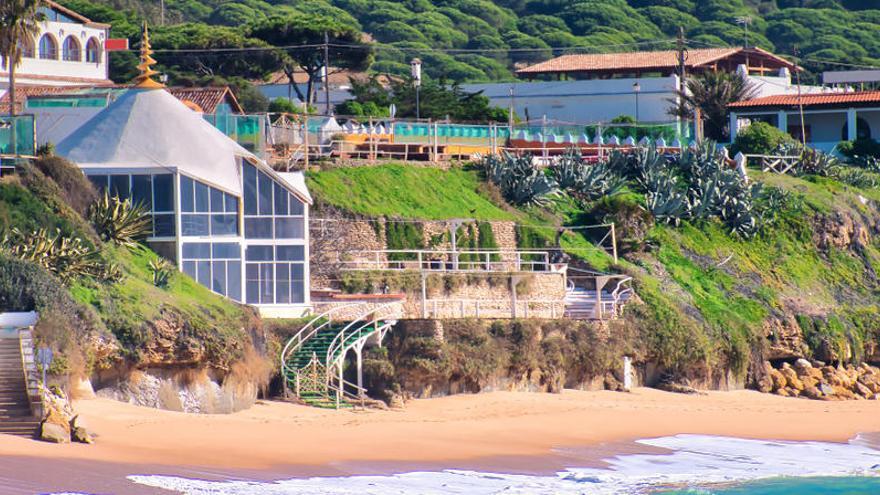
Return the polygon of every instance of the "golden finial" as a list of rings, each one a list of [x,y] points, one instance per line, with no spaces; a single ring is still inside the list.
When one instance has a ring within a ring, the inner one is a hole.
[[[152,79],[152,77],[160,74],[151,67],[157,62],[150,56],[153,52],[151,48],[147,23],[144,21],[142,38],[140,52],[140,63],[137,67],[140,73],[133,81],[134,87],[151,89],[164,88],[163,84]]]

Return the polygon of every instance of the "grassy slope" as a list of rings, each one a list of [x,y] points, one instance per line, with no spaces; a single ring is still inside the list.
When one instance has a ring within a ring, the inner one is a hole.
[[[697,225],[655,226],[648,232],[649,251],[630,254],[615,267],[609,255],[593,247],[587,235],[570,232],[561,239],[565,250],[596,269],[632,273],[639,294],[647,304],[631,316],[631,323],[642,331],[643,353],[674,370],[722,364],[744,374],[752,352],[763,347],[763,327],[768,318],[794,314],[802,324],[808,344],[814,348],[825,339],[836,349],[855,348],[857,355],[865,340],[877,338],[870,325],[880,319],[880,311],[874,303],[879,289],[872,270],[880,269],[880,254],[876,246],[864,246],[859,253],[849,249],[818,249],[814,237],[814,218],[843,214],[871,225],[880,212],[862,202],[862,197],[880,202],[880,190],[863,191],[828,179],[805,179],[752,172],[753,179],[796,193],[795,207],[779,213],[777,223],[757,239],[743,240],[730,236],[720,224],[710,222]],[[435,219],[471,216],[464,205],[480,204],[482,219],[514,219],[523,226],[595,223],[577,204],[565,198],[554,200],[549,207],[511,211],[509,205],[492,205],[476,173],[457,170],[446,172],[432,169],[386,165],[377,167],[335,170],[310,174],[310,186],[317,199],[360,214]],[[526,228],[528,234],[518,241],[522,247],[539,247],[553,242],[556,228]],[[380,194],[381,186],[389,186],[390,194]]]
[[[482,184],[476,172],[457,169],[445,171],[439,169],[415,167],[398,164],[390,164],[372,167],[340,168],[308,174],[308,186],[315,197],[331,205],[364,215],[435,220],[454,218],[472,218],[478,220],[514,220],[516,215],[494,204],[481,189]]]
[[[447,170],[391,163],[372,167],[338,168],[307,174],[308,186],[317,201],[358,214],[376,217],[434,220],[464,218],[487,221],[494,220],[516,221],[520,225],[526,226],[536,239],[534,243],[525,243],[524,247],[543,247],[555,241],[555,225],[578,222],[572,204],[563,199],[556,200],[554,208],[565,213],[552,214],[537,208],[518,211],[500,203],[476,171],[454,168]],[[586,260],[594,267],[601,270],[610,268],[612,259],[603,251],[599,250],[581,234],[569,232],[562,237],[561,243],[566,252]]]

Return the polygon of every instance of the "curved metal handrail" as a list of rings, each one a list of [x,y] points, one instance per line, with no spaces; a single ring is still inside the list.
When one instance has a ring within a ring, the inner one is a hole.
[[[389,303],[373,308],[368,312],[364,313],[360,318],[352,322],[340,331],[331,342],[328,347],[325,363],[329,375],[329,369],[336,364],[340,357],[333,358],[335,351],[346,351],[354,345],[354,342],[345,346],[345,336],[348,331],[359,322],[365,322],[353,332],[358,333],[371,324],[379,319],[379,317],[367,320],[367,318],[385,309],[390,308],[400,303],[394,303]],[[340,352],[340,354],[343,358],[346,352]],[[336,348],[341,346],[343,348],[338,350]]]
[[[621,297],[625,294],[632,292],[632,287],[627,287],[622,290],[624,284],[632,281],[632,277],[626,276],[620,280],[611,294],[613,303],[613,310],[616,314],[621,303]]]
[[[288,341],[281,353],[280,359],[281,363],[281,372],[284,376],[290,369],[287,365],[288,358],[293,353],[306,341],[316,334],[319,331],[333,322],[332,316],[334,312],[366,304],[362,302],[335,307],[315,317],[304,326],[293,336]],[[318,326],[313,326],[322,320],[326,320]],[[304,335],[307,331],[308,335]]]

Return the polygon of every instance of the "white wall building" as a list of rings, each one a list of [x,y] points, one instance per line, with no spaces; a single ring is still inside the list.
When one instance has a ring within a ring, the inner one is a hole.
[[[109,84],[106,42],[108,38],[110,25],[94,22],[50,0],[44,0],[43,5],[40,9],[47,18],[41,25],[41,31],[39,35],[25,44],[22,63],[16,68],[16,83],[22,85],[51,85],[55,86],[76,85],[94,85]],[[9,67],[4,59],[0,65],[0,92],[5,93],[8,87]]]

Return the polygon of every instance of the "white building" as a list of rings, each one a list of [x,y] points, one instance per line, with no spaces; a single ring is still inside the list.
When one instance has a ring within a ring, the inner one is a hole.
[[[110,25],[97,23],[50,0],[44,0],[40,9],[47,19],[41,25],[41,32],[37,37],[25,43],[22,62],[16,69],[16,83],[23,85],[92,85],[109,84],[106,42],[107,43]],[[5,92],[8,87],[8,69],[5,59],[0,66],[0,92]]]
[[[750,123],[756,121],[763,121],[771,124],[801,140],[801,130],[808,145],[826,152],[832,151],[839,142],[866,139],[878,139],[880,135],[880,91],[866,91],[842,93],[814,94],[803,95],[800,99],[797,95],[778,95],[737,102],[730,105],[731,139],[735,139],[737,133]],[[801,125],[801,112],[803,112],[803,125]]]
[[[145,67],[137,85],[117,98],[57,144],[56,153],[77,164],[99,190],[148,205],[152,219],[152,231],[146,241],[154,250],[177,264],[178,268],[217,293],[258,308],[263,315],[271,317],[298,317],[310,308],[309,269],[308,212],[311,201],[302,173],[277,173],[262,160],[235,142],[149,77],[155,73],[150,69],[149,46],[146,42]]]
[[[669,50],[641,52],[565,55],[518,70],[516,74],[527,81],[510,83],[466,84],[461,86],[468,91],[483,91],[494,106],[507,107],[512,106],[517,115],[534,120],[546,117],[551,120],[578,123],[607,122],[621,115],[636,117],[640,122],[651,123],[669,122],[676,119],[669,112],[678,99],[677,94],[680,85],[678,51]],[[745,75],[760,96],[797,93],[797,86],[792,80],[791,72],[799,69],[793,63],[758,48],[733,48],[691,49],[686,52],[684,65],[687,75],[710,71],[738,72]],[[820,91],[815,87],[802,87],[801,91],[806,93]]]

